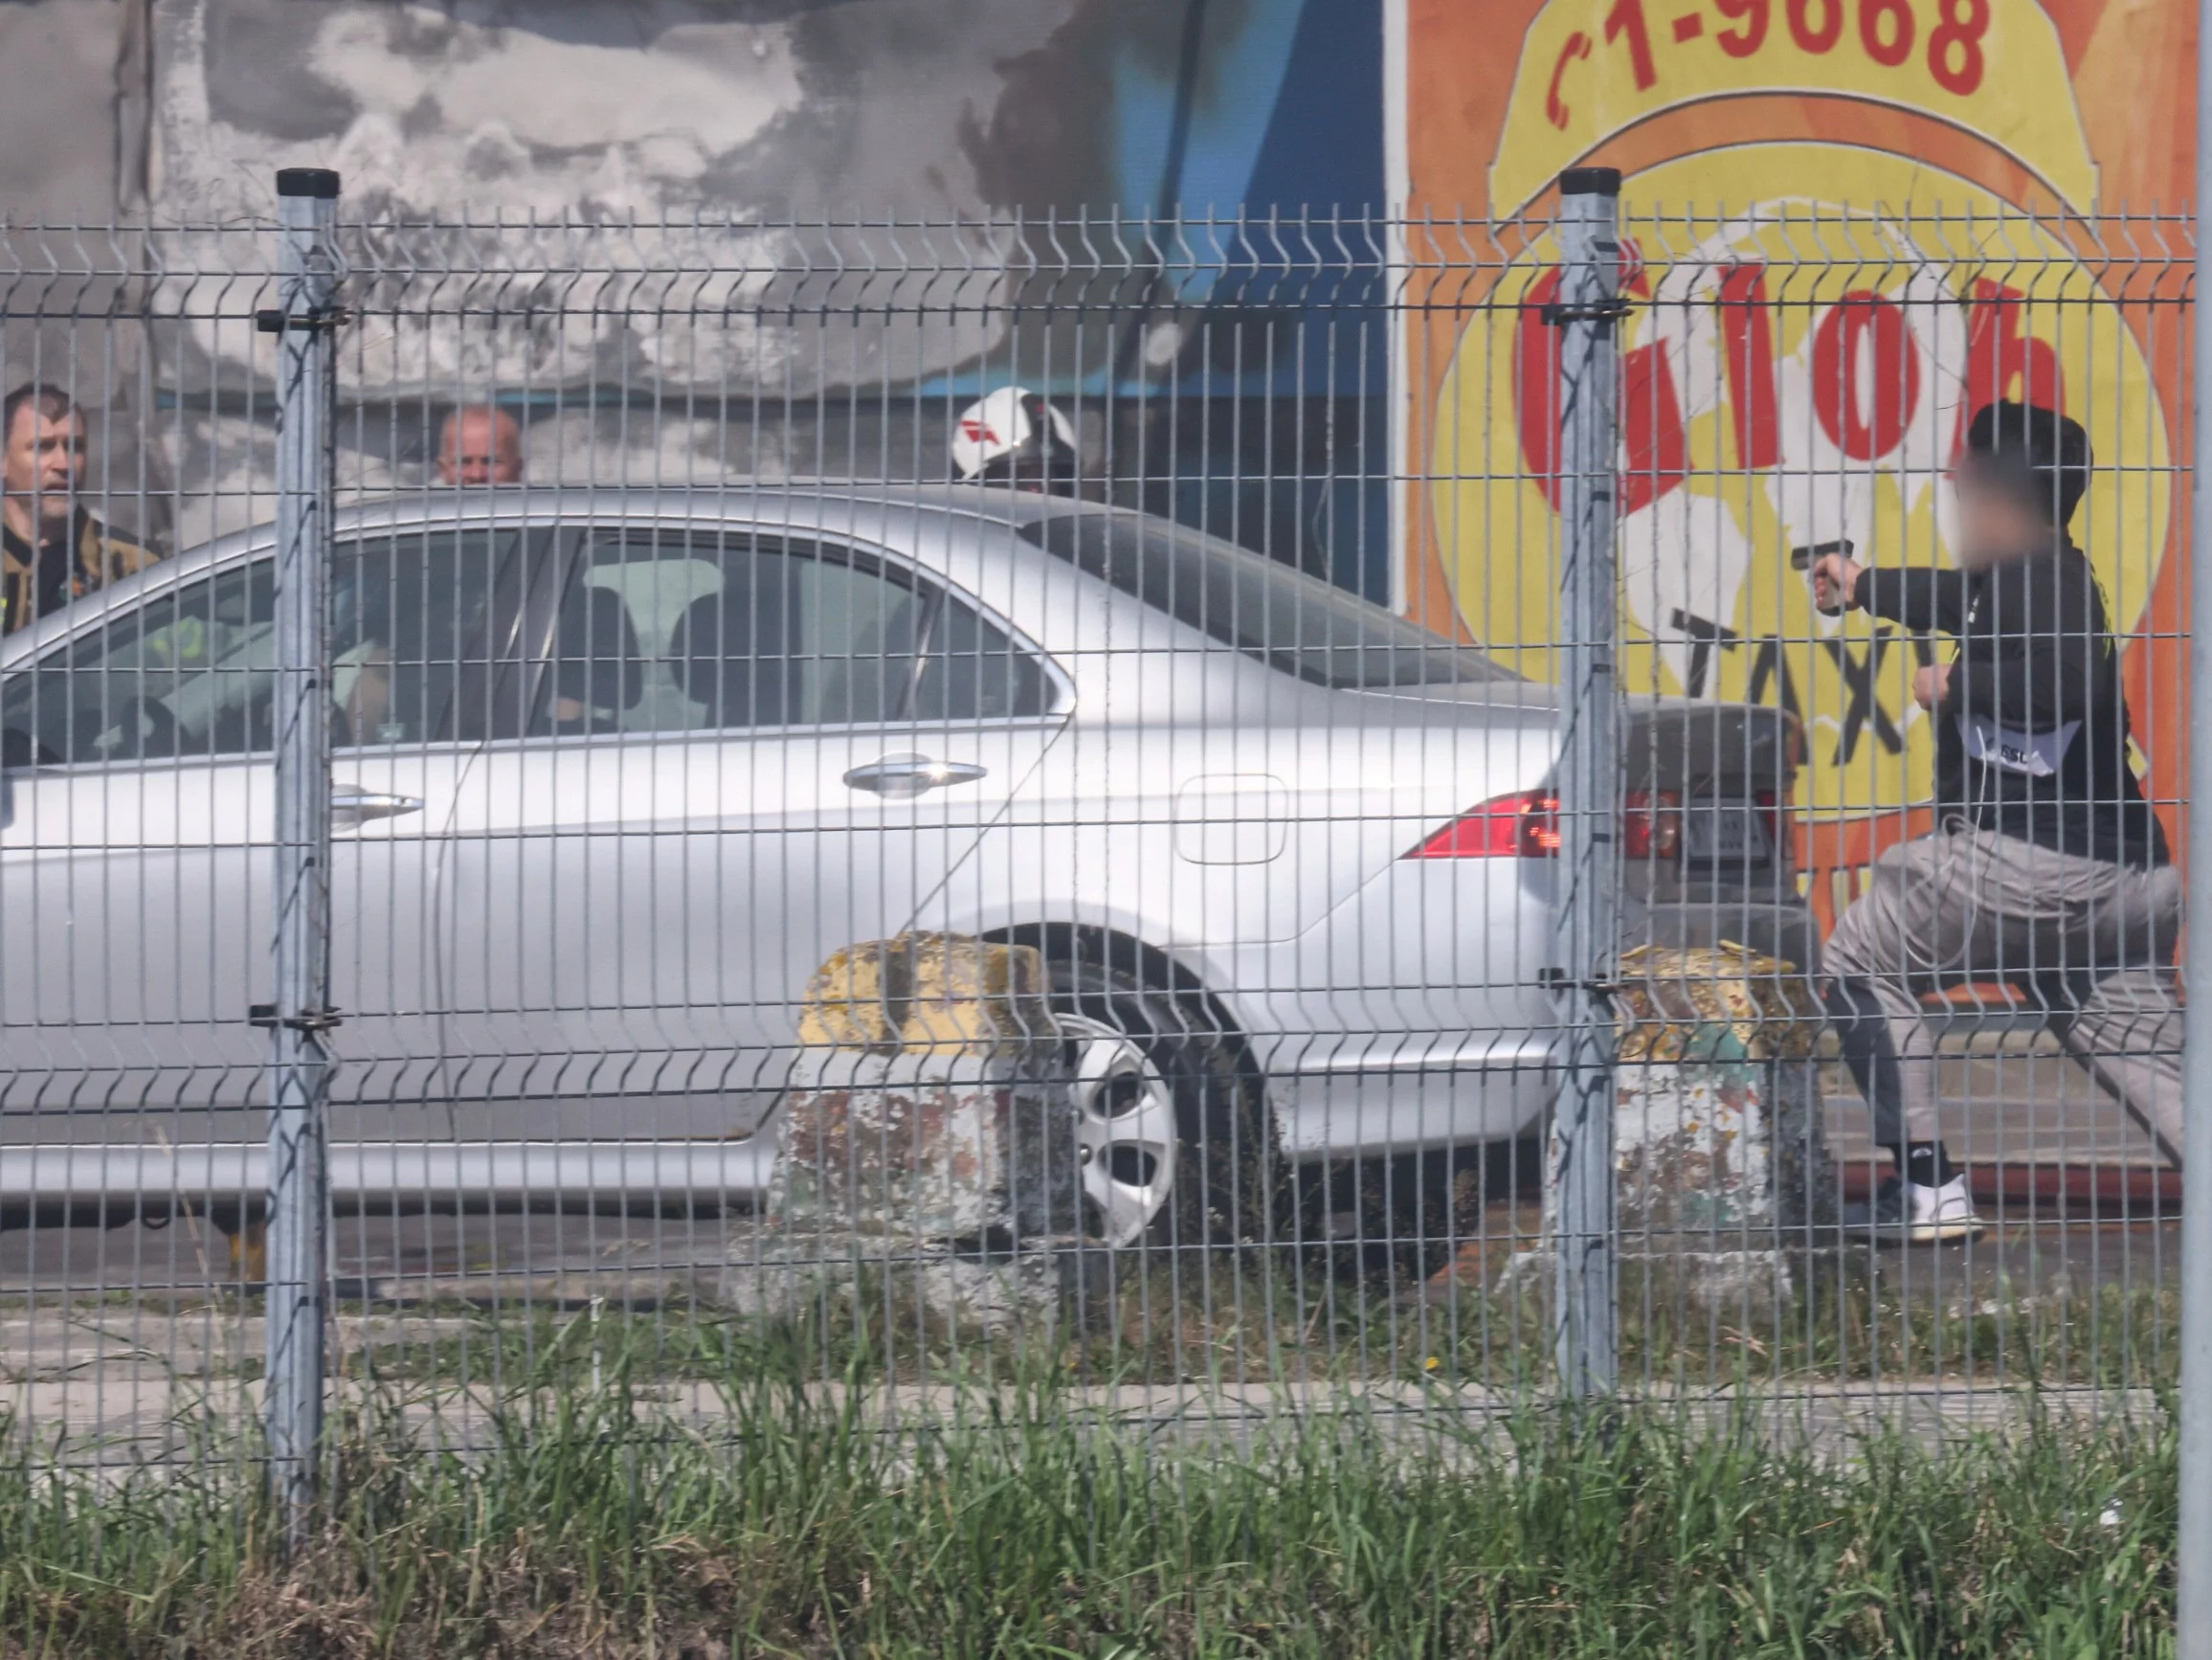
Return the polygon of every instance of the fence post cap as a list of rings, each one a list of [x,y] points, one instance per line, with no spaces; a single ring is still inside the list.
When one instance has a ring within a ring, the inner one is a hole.
[[[1559,176],[1559,191],[1562,195],[1582,195],[1591,194],[1616,196],[1620,193],[1622,176],[1619,168],[1597,167],[1566,168]]]
[[[340,193],[340,174],[334,169],[316,168],[289,168],[279,169],[276,178],[277,193],[281,197],[307,197],[321,199],[336,199]]]

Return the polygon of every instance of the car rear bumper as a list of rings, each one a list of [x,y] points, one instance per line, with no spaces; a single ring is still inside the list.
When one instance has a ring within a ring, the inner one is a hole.
[[[1267,1085],[1285,1154],[1298,1161],[1375,1155],[1502,1141],[1536,1129],[1551,1105],[1562,1011],[1543,985],[1554,957],[1551,862],[1484,859],[1396,862],[1298,941],[1290,973],[1310,990],[1231,995]],[[1757,886],[1673,884],[1663,896],[1622,894],[1621,945],[1708,946],[1730,940],[1813,972],[1818,966],[1820,930],[1808,908],[1781,879]]]

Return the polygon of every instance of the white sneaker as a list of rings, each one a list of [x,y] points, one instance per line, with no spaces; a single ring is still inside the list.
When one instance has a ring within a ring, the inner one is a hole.
[[[1880,1244],[1936,1244],[1973,1239],[1983,1231],[1983,1224],[1975,1210],[1965,1177],[1961,1175],[1939,1186],[1925,1186],[1892,1177],[1883,1183],[1871,1205],[1846,1206],[1843,1224],[1847,1231],[1866,1231]]]

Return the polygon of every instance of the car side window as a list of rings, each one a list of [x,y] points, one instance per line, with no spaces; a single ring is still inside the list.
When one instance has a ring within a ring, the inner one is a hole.
[[[590,533],[560,602],[534,729],[542,733],[675,731],[974,718],[1042,709],[1043,671],[958,598],[847,550],[776,538],[629,527]]]
[[[11,676],[0,699],[8,765],[55,765],[266,753],[274,749],[275,617],[274,561],[266,558],[157,594],[92,637],[59,648],[30,669]],[[485,729],[494,635],[489,615],[500,564],[515,552],[521,531],[408,531],[339,544],[331,572],[332,742],[339,747],[426,742]]]
[[[1039,662],[994,624],[953,596],[948,595],[931,628],[915,694],[914,718],[919,721],[950,721],[1038,716],[1046,713],[1049,702],[1048,681]]]
[[[409,530],[339,545],[332,573],[332,743],[341,748],[481,738],[514,723],[495,719],[493,669],[504,632],[497,616],[502,572],[518,556],[526,533],[517,527],[473,527],[458,530]]]
[[[247,753],[271,748],[274,651],[273,566],[267,559],[163,593],[89,639],[52,652],[33,668],[11,676],[0,700],[9,764],[97,764],[139,759]]]

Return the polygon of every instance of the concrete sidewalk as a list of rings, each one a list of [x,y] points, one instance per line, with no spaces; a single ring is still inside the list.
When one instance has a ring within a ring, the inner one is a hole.
[[[1285,1431],[1329,1419],[1368,1429],[1424,1461],[1507,1448],[1515,1420],[1555,1403],[1507,1389],[1372,1381],[1073,1386],[1046,1395],[972,1385],[897,1384],[870,1389],[857,1399],[836,1382],[809,1386],[808,1397],[828,1413],[850,1408],[861,1428],[894,1435],[979,1430],[1018,1445],[1024,1427],[1069,1424],[1160,1448],[1251,1453]],[[1961,1376],[1897,1383],[1779,1383],[1766,1390],[1660,1387],[1623,1392],[1623,1402],[1656,1408],[1699,1433],[1743,1426],[1778,1446],[1805,1447],[1825,1458],[1853,1457],[1870,1438],[1897,1435],[1933,1451],[1963,1437],[2019,1434],[2040,1419],[2077,1431],[2109,1422],[2155,1424],[2160,1408],[2149,1388],[2026,1386]],[[122,1474],[154,1464],[180,1469],[249,1455],[263,1393],[257,1378],[184,1379],[150,1364],[123,1363],[90,1376],[22,1380],[0,1392],[14,1436],[68,1467]],[[403,1427],[425,1446],[468,1453],[490,1448],[528,1407],[522,1398],[500,1402],[488,1389],[437,1382],[382,1389],[343,1379],[331,1384],[333,1417],[369,1406],[378,1424]],[[638,1417],[710,1438],[734,1427],[731,1401],[714,1383],[676,1380],[637,1384],[631,1398]]]

